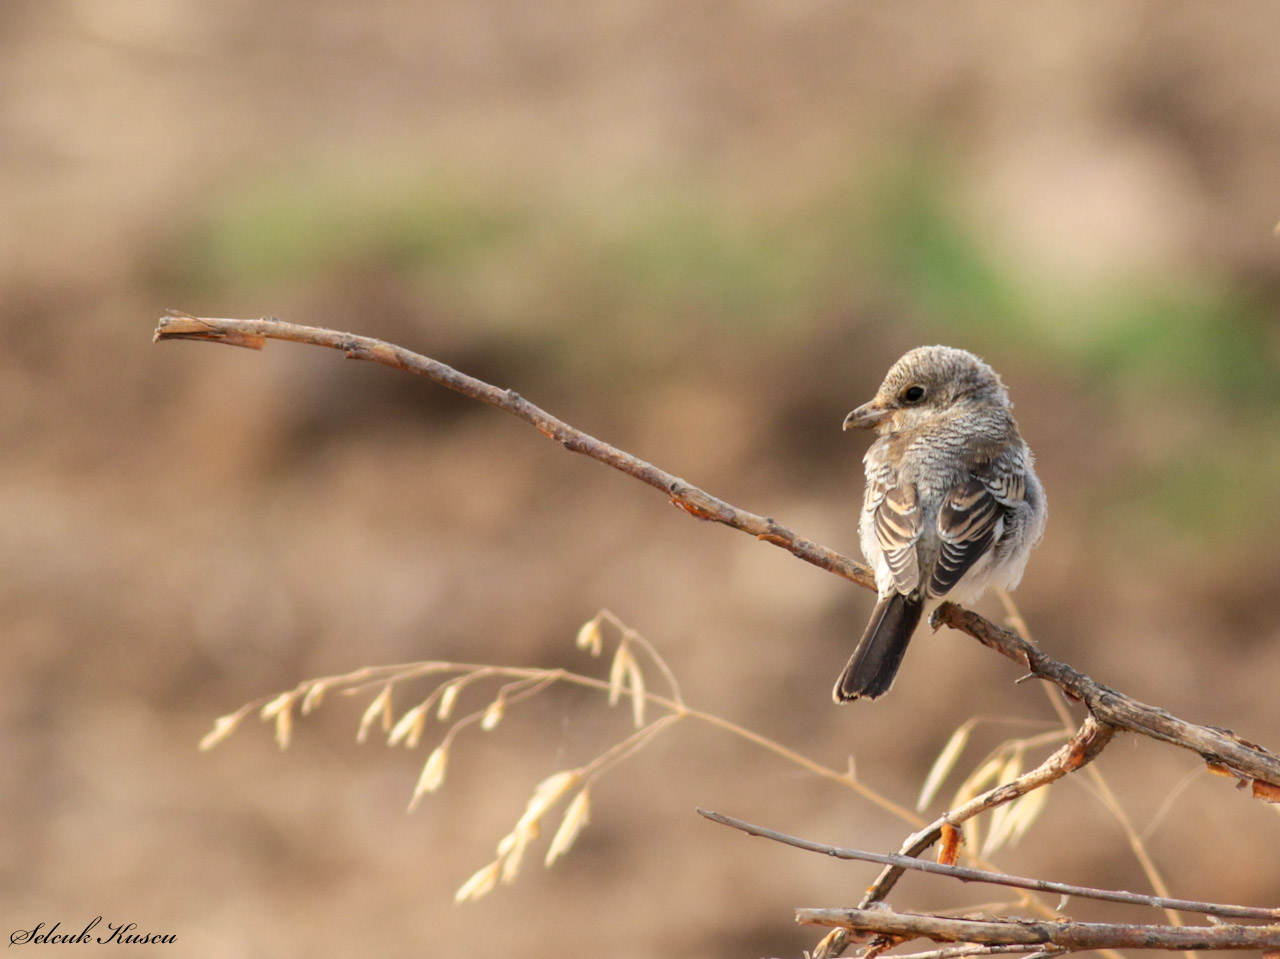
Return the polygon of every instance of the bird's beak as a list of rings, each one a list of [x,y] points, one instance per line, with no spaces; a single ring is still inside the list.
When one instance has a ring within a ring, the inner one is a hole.
[[[874,400],[857,408],[848,414],[843,422],[843,430],[858,429],[869,429],[877,427],[889,417],[893,411],[877,405]]]

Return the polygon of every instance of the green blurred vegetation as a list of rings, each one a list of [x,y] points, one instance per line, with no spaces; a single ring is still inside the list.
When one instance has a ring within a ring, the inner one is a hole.
[[[299,174],[240,184],[210,207],[176,250],[187,283],[260,291],[309,283],[328,274],[369,269],[391,273],[478,323],[506,327],[539,326],[555,320],[668,325],[688,319],[753,335],[801,331],[833,303],[856,306],[872,298],[922,326],[960,327],[975,350],[996,342],[1060,361],[1066,370],[1103,382],[1140,377],[1150,385],[1205,388],[1222,400],[1280,402],[1266,318],[1227,284],[1174,276],[1119,278],[1103,287],[1068,291],[1046,289],[1005,266],[957,211],[947,173],[938,165],[909,157],[862,182],[844,186],[790,211],[748,210],[691,187],[687,194],[633,199],[604,210],[596,199],[560,204],[508,185],[462,186],[458,181],[360,172]]]
[[[446,301],[472,322],[502,327],[535,325],[567,320],[672,324],[687,318],[754,332],[793,326],[814,312],[818,290],[828,289],[830,251],[801,219],[742,217],[693,194],[614,204],[606,214],[594,200],[576,206],[535,200],[515,187],[476,189],[451,180],[319,173],[242,184],[213,203],[172,252],[181,281],[199,287],[267,290],[312,282],[328,274],[374,270],[391,273],[421,289],[434,302]]]
[[[1048,289],[1002,264],[975,230],[958,215],[945,171],[925,162],[909,160],[880,178],[867,226],[865,246],[888,278],[894,295],[916,312],[947,319],[976,337],[1058,358],[1065,369],[1100,383],[1141,378],[1147,387],[1207,390],[1217,399],[1280,406],[1280,386],[1270,341],[1270,326],[1261,306],[1245,301],[1226,278],[1216,285],[1191,277],[1120,277],[1094,289]]]
[[[953,340],[981,353],[1017,353],[1121,404],[1136,382],[1145,396],[1169,396],[1214,430],[1213,439],[1143,478],[1125,494],[1146,507],[1152,527],[1184,535],[1246,534],[1250,527],[1248,500],[1269,493],[1265,487],[1280,465],[1280,395],[1269,321],[1225,279],[1120,277],[1093,289],[1052,290],[1006,266],[960,212],[946,165],[916,153],[786,210],[745,208],[704,187],[664,196],[555,198],[516,186],[364,170],[320,171],[241,183],[215,202],[172,253],[193,287],[248,290],[269,301],[329,277],[392,277],[414,296],[488,332],[584,337],[583,354],[609,353],[613,372],[662,364],[675,352],[701,347],[704,334],[778,343],[804,340],[814,325],[867,310],[919,336]],[[1228,413],[1245,403],[1253,413],[1232,422]]]
[[[219,203],[192,235],[192,262],[200,262],[218,282],[260,286],[286,279],[306,278],[355,259],[397,269],[411,269],[424,262],[446,267],[463,267],[528,229],[530,219],[515,204],[489,205],[421,185],[365,179],[358,175],[321,174],[248,184]]]

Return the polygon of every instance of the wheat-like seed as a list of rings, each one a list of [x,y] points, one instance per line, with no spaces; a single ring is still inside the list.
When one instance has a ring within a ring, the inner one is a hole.
[[[481,730],[489,731],[496,727],[503,718],[505,709],[505,700],[500,696],[487,706],[480,723]]]
[[[204,751],[211,749],[230,735],[238,726],[245,713],[243,709],[236,712],[219,717],[215,721],[213,729],[203,737],[199,744],[199,750]]]
[[[443,743],[432,751],[424,765],[409,805],[409,811],[413,810],[423,795],[429,792],[436,792],[440,787],[444,780],[448,757],[448,743]]]
[[[620,698],[628,672],[630,663],[634,660],[627,643],[623,642],[616,649],[610,668],[608,702],[610,706],[615,706]]]
[[[291,705],[295,695],[294,691],[290,690],[279,694],[263,705],[259,711],[261,719],[265,721],[272,719],[284,708]]]
[[[982,847],[982,855],[987,858],[1004,845],[1011,836],[1011,815],[1016,801],[998,805],[991,813],[988,834]],[[1011,782],[1021,775],[1023,768],[1024,751],[1020,743],[1012,749],[1008,758],[1002,767],[996,781],[1000,785]]]
[[[527,824],[519,825],[499,843],[499,852],[502,865],[500,879],[505,885],[514,882],[523,860],[525,851],[532,840],[536,839],[540,831],[537,820]]]
[[[442,722],[447,720],[450,716],[456,703],[462,684],[462,680],[455,680],[448,683],[443,687],[437,711],[437,720]]]
[[[600,627],[600,614],[590,620],[581,627],[576,635],[575,644],[577,648],[589,650],[592,656],[600,656],[602,649],[602,635]]]
[[[917,811],[923,810],[934,797],[944,781],[951,772],[968,742],[973,726],[973,720],[969,720],[955,730],[933,764],[922,787],[916,806]]]
[[[559,771],[540,782],[526,805],[526,809],[517,824],[517,830],[540,820],[547,810],[557,802],[581,780],[581,772],[575,769]]]
[[[1044,786],[1031,791],[1013,803],[1009,819],[1009,835],[1007,843],[1011,846],[1019,842],[1029,828],[1041,814],[1047,803],[1049,792]]]
[[[315,709],[319,707],[328,688],[328,683],[322,680],[311,684],[304,697],[299,711],[304,715],[308,715]]]
[[[1004,763],[1001,755],[997,754],[986,761],[963,782],[953,798],[952,808],[962,806],[990,785],[993,785]],[[981,833],[980,821],[975,818],[968,821],[965,825],[969,849],[979,848]]]
[[[497,850],[500,864],[500,879],[504,884],[513,882],[517,875],[528,844],[539,836],[541,819],[550,808],[581,780],[581,770],[560,771],[545,779],[536,786],[533,794],[526,804],[526,808],[512,830],[500,840]]]
[[[468,879],[455,893],[455,902],[476,901],[490,893],[495,887],[498,880],[501,867],[501,860],[495,860],[479,870]]]
[[[375,720],[381,719],[382,727],[384,732],[389,732],[392,724],[392,684],[388,682],[365,710],[358,728],[357,742],[362,744],[366,741],[368,732]]]
[[[504,835],[499,841],[496,848],[499,859],[503,859],[511,853],[518,842],[522,841],[519,828]],[[538,834],[538,829],[535,823],[530,830],[525,830],[524,840],[536,838]]]
[[[588,823],[590,810],[589,787],[584,787],[569,804],[560,825],[551,842],[544,860],[544,867],[549,867],[569,850],[583,827]]]
[[[633,721],[637,729],[644,727],[646,698],[644,677],[638,662],[634,656],[629,655],[626,665],[627,684],[631,692]]]
[[[275,737],[280,749],[285,750],[291,741],[292,723],[292,707],[295,696],[295,692],[291,691],[281,694],[263,706],[259,716],[265,721],[275,719]]]
[[[393,727],[388,735],[387,746],[394,746],[403,741],[408,748],[415,748],[419,741],[425,724],[427,703],[423,702],[407,711]]]

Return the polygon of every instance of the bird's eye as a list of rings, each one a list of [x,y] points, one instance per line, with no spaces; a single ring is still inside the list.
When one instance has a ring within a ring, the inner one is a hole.
[[[905,389],[901,395],[902,400],[907,403],[916,403],[923,399],[926,391],[922,386],[914,385]]]

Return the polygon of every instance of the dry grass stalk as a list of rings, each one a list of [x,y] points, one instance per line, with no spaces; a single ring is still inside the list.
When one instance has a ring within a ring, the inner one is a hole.
[[[923,785],[915,809],[922,812],[932,800],[943,783],[955,766],[968,741],[976,720],[971,719],[956,729],[930,768]]]
[[[421,768],[409,802],[410,811],[444,786],[450,756],[466,728],[493,729],[512,707],[560,682],[598,690],[613,706],[629,700],[634,730],[579,767],[558,771],[538,785],[512,829],[498,842],[497,857],[470,877],[458,890],[459,902],[483,898],[500,883],[515,880],[529,845],[539,837],[546,816],[571,792],[577,790],[566,807],[542,861],[549,867],[564,856],[590,819],[591,787],[599,778],[637,753],[673,725],[684,720],[696,720],[748,741],[820,777],[850,789],[918,828],[920,819],[859,782],[851,769],[842,773],[716,715],[690,708],[683,700],[676,677],[651,642],[604,609],[577,631],[575,645],[599,657],[610,631],[616,638],[607,679],[559,669],[540,669],[434,661],[358,669],[350,673],[304,681],[291,690],[254,701],[217,720],[200,745],[207,750],[231,736],[244,716],[254,711],[276,724],[277,740],[288,745],[295,706],[301,715],[317,709],[329,691],[348,696],[376,691],[359,719],[357,739],[362,744],[377,727],[389,745],[415,749],[425,737],[431,715],[448,726]],[[454,720],[454,710],[470,687],[496,682],[500,686],[485,706]],[[435,680],[426,695],[399,710],[394,700],[423,680]],[[642,659],[664,680],[666,694],[652,691],[646,683]],[[662,714],[650,720],[647,707],[657,708]]]

